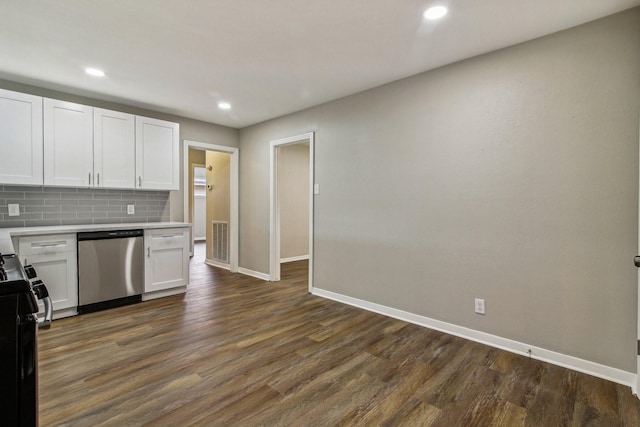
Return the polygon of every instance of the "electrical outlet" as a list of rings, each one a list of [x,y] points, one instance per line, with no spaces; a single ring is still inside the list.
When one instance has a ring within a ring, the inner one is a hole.
[[[134,215],[135,213],[135,205],[127,205],[127,214],[130,215]]]
[[[8,204],[8,216],[19,216],[20,214],[19,204]]]
[[[480,314],[485,314],[485,301],[484,299],[476,298],[475,301],[475,313]]]

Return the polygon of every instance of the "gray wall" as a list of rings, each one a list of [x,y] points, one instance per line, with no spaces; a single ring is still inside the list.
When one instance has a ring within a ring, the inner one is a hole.
[[[169,191],[115,190],[71,188],[10,186],[0,186],[0,228],[92,224],[169,221]],[[8,216],[8,204],[15,204],[20,205],[20,216]],[[134,205],[136,212],[132,215],[127,214],[127,205]]]
[[[278,195],[280,206],[280,259],[309,255],[309,142],[283,146],[277,149],[278,161]]]
[[[640,99],[640,8],[636,8],[592,23],[435,70],[330,103],[241,130],[240,225],[240,266],[268,273],[269,205],[269,141],[316,130],[315,175],[322,192],[315,197],[314,266],[316,287],[538,346],[635,373],[637,272],[632,263],[638,240],[638,155]],[[474,297],[486,298],[486,316],[472,313]]]
[[[238,147],[238,130],[227,127],[145,109],[130,106],[123,104],[95,99],[88,97],[22,84],[0,79],[0,88],[66,101],[133,114],[176,122],[180,124],[180,141],[188,140],[227,146]],[[169,210],[170,219],[174,221],[183,221],[183,194],[182,190],[169,192],[170,205]],[[181,178],[183,174],[182,147],[180,153],[180,158]],[[182,178],[180,182],[182,188]]]

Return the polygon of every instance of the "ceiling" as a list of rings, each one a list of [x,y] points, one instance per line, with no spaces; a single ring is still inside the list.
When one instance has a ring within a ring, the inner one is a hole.
[[[1,0],[0,5],[0,78],[240,128],[316,105],[463,59],[545,35],[640,5],[640,0],[494,0],[472,1],[449,0],[47,0]],[[449,6],[449,14],[437,22],[423,20],[422,12],[435,3]],[[89,66],[103,69],[108,75],[102,78],[87,76],[83,70]],[[231,102],[232,108],[224,112],[216,106],[219,101]]]

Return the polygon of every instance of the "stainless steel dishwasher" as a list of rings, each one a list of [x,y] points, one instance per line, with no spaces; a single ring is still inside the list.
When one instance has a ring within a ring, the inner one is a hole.
[[[144,290],[144,251],[143,230],[120,230],[116,231],[83,232],[77,234],[78,248],[78,294],[79,300],[78,313],[86,313],[116,307],[141,301],[141,295]]]

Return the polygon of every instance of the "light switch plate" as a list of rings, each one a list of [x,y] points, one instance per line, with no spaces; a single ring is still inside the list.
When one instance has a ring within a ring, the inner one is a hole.
[[[8,215],[11,216],[19,216],[20,214],[19,204],[8,204]]]
[[[135,213],[135,205],[127,205],[127,214],[130,215],[134,215]]]
[[[315,195],[321,194],[320,193],[320,189],[319,184],[314,184],[313,190],[314,194]]]

